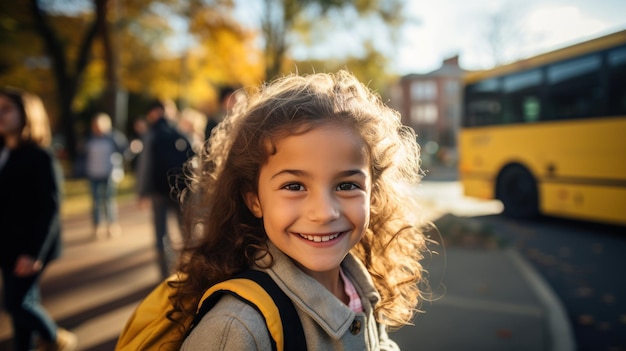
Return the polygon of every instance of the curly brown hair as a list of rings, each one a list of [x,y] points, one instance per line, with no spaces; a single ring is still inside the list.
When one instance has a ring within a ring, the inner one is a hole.
[[[251,92],[246,99],[239,99],[231,114],[218,126],[197,157],[189,162],[186,171],[187,188],[180,198],[184,208],[184,229],[189,240],[181,257],[179,269],[182,278],[172,299],[174,306],[171,316],[188,319],[194,312],[199,298],[208,287],[251,267],[260,255],[268,254],[267,240],[262,221],[251,213],[244,200],[245,193],[257,191],[260,170],[274,151],[276,143],[284,136],[303,133],[324,124],[337,123],[350,126],[361,136],[368,148],[372,178],[371,209],[369,226],[362,240],[351,251],[363,262],[382,297],[376,312],[378,321],[392,327],[399,327],[410,322],[423,296],[424,273],[420,262],[427,243],[421,228],[420,209],[409,189],[421,180],[419,149],[414,131],[402,124],[399,113],[385,105],[378,96],[345,70],[334,74],[320,73],[303,76],[295,74],[280,78]]]

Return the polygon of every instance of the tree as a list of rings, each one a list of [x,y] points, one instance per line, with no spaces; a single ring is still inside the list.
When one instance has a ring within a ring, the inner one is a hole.
[[[110,0],[94,0],[96,17],[95,25],[98,36],[101,38],[104,54],[106,87],[104,97],[104,101],[105,111],[112,117],[113,121],[119,121],[120,116],[117,116],[117,93],[118,89],[117,60],[117,55],[113,41],[113,37],[107,15],[109,12]]]
[[[35,27],[42,39],[47,53],[51,61],[52,70],[56,85],[56,93],[58,97],[59,113],[65,137],[65,145],[67,153],[71,160],[74,160],[76,156],[76,140],[75,121],[72,109],[72,104],[79,88],[80,80],[89,60],[89,56],[92,45],[97,33],[97,25],[98,19],[88,26],[78,47],[78,56],[73,67],[69,68],[70,64],[66,55],[66,47],[65,42],[61,41],[53,27],[47,14],[40,6],[40,0],[30,0],[31,13]],[[103,13],[96,13],[96,16],[103,16]],[[96,0],[105,2],[109,0]]]
[[[296,58],[291,51],[295,46],[314,45],[333,35],[333,30],[349,30],[354,21],[377,21],[389,28],[388,40],[372,40],[361,38],[365,49],[360,55],[330,59],[304,58],[319,67],[333,63],[333,69],[347,65],[353,72],[367,72],[365,78],[380,87],[386,62],[380,42],[394,42],[393,29],[403,23],[402,0],[261,0],[267,9],[260,14],[260,27],[246,27],[233,18],[234,0],[76,0],[65,2],[49,0],[28,0],[11,3],[0,1],[0,46],[4,52],[0,60],[0,79],[37,92],[44,91],[55,96],[51,115],[59,122],[69,157],[72,161],[77,155],[77,124],[87,111],[104,109],[115,118],[117,89],[121,88],[142,99],[153,97],[177,99],[182,105],[190,103],[196,107],[204,107],[218,86],[225,84],[244,86],[255,85],[283,73],[303,58]]]
[[[371,43],[365,43],[365,48],[366,54],[362,57],[351,56],[329,60],[308,60],[298,62],[297,66],[300,73],[328,72],[334,72],[341,69],[346,69],[353,73],[358,79],[366,84],[371,89],[377,92],[385,99],[391,82],[395,81],[395,77],[391,76],[380,68],[386,66],[389,60],[388,57],[375,50]]]
[[[485,30],[485,38],[490,51],[494,66],[497,66],[512,62],[520,58],[521,48],[524,48],[524,30],[521,30],[518,14],[522,12],[517,8],[510,4],[488,15],[486,23],[487,27]]]
[[[204,98],[205,100],[210,90],[216,107],[218,107],[217,88],[222,85],[240,86],[257,85],[264,80],[261,51],[254,45],[258,33],[244,27],[232,17],[232,4],[221,6],[205,6],[194,10],[190,18],[189,33],[193,35],[196,44],[189,49],[187,58],[186,67],[189,72],[196,72],[187,76],[187,80],[190,100],[197,103]]]
[[[104,102],[100,104],[105,111],[115,117],[116,98],[119,79],[117,73],[118,69],[117,54],[114,47],[110,19],[110,0],[89,0],[93,6],[92,11],[84,11],[77,15],[68,16],[55,9],[56,3],[43,0],[29,0],[27,9],[30,16],[25,16],[22,11],[8,8],[14,17],[25,20],[18,30],[29,32],[32,28],[42,42],[41,51],[33,50],[30,55],[43,55],[49,63],[54,83],[54,92],[56,99],[57,114],[60,120],[65,141],[64,146],[70,160],[74,160],[77,155],[77,142],[75,106],[80,95],[90,91],[86,86],[96,86],[90,90],[99,94],[104,90]],[[98,79],[85,81],[85,76],[90,74],[89,67],[96,68],[100,58],[103,62],[103,76]],[[146,5],[158,2],[149,0],[139,0],[131,3],[130,10],[141,9]],[[19,60],[25,60],[23,56],[15,58],[14,65],[19,66]],[[95,46],[97,38],[101,41],[101,51]],[[175,0],[161,0],[163,4],[175,3]],[[104,81],[104,89],[99,88],[100,81]],[[72,24],[68,29],[68,23]]]
[[[54,106],[54,100],[50,98],[52,90],[51,86],[53,77],[49,73],[50,61],[47,56],[43,54],[42,44],[37,33],[32,28],[29,4],[25,2],[10,3],[6,2],[0,2],[0,46],[2,54],[0,58],[0,81],[5,85],[11,85],[40,94],[46,106]],[[53,112],[50,117],[55,121],[56,116]]]
[[[343,26],[349,31],[357,21],[368,21],[381,24],[380,29],[388,31],[387,39],[392,47],[394,46],[400,26],[409,20],[403,10],[405,2],[401,0],[363,0],[359,1],[343,0],[263,0],[263,14],[261,20],[261,29],[265,42],[266,79],[270,79],[285,72],[285,64],[288,60],[289,51],[296,42],[301,43],[310,42],[309,38],[314,36],[323,40],[326,36],[332,35],[333,31]],[[371,50],[382,52],[380,47],[372,46],[364,53],[369,55]],[[366,46],[369,38],[361,38]]]

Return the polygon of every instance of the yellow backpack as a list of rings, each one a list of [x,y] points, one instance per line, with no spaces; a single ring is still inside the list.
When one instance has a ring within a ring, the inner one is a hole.
[[[193,319],[186,322],[186,333],[182,336],[180,326],[166,317],[166,312],[172,308],[169,297],[174,291],[167,283],[178,279],[178,275],[174,275],[160,283],[136,308],[124,327],[116,344],[115,351],[170,351],[179,350],[185,337],[202,318],[219,300],[225,294],[230,294],[251,305],[264,316],[272,344],[272,350],[278,351],[297,350],[306,350],[306,343],[301,323],[294,306],[291,301],[276,284],[266,272],[253,270],[248,270],[237,276],[213,286],[204,293],[199,303],[196,315]]]

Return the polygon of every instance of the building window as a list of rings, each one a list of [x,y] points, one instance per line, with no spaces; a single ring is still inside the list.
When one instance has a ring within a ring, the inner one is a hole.
[[[434,100],[437,95],[436,82],[431,80],[421,80],[412,82],[411,87],[411,97],[413,101]]]
[[[435,124],[438,118],[438,112],[437,108],[435,104],[421,104],[419,105],[414,105],[412,109],[411,116],[411,121],[415,124]]]

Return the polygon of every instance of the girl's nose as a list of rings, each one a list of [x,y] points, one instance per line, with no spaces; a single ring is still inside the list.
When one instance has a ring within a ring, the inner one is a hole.
[[[307,214],[310,220],[323,223],[332,221],[340,217],[340,204],[334,194],[322,193],[318,193],[316,194],[311,194],[307,202]]]

